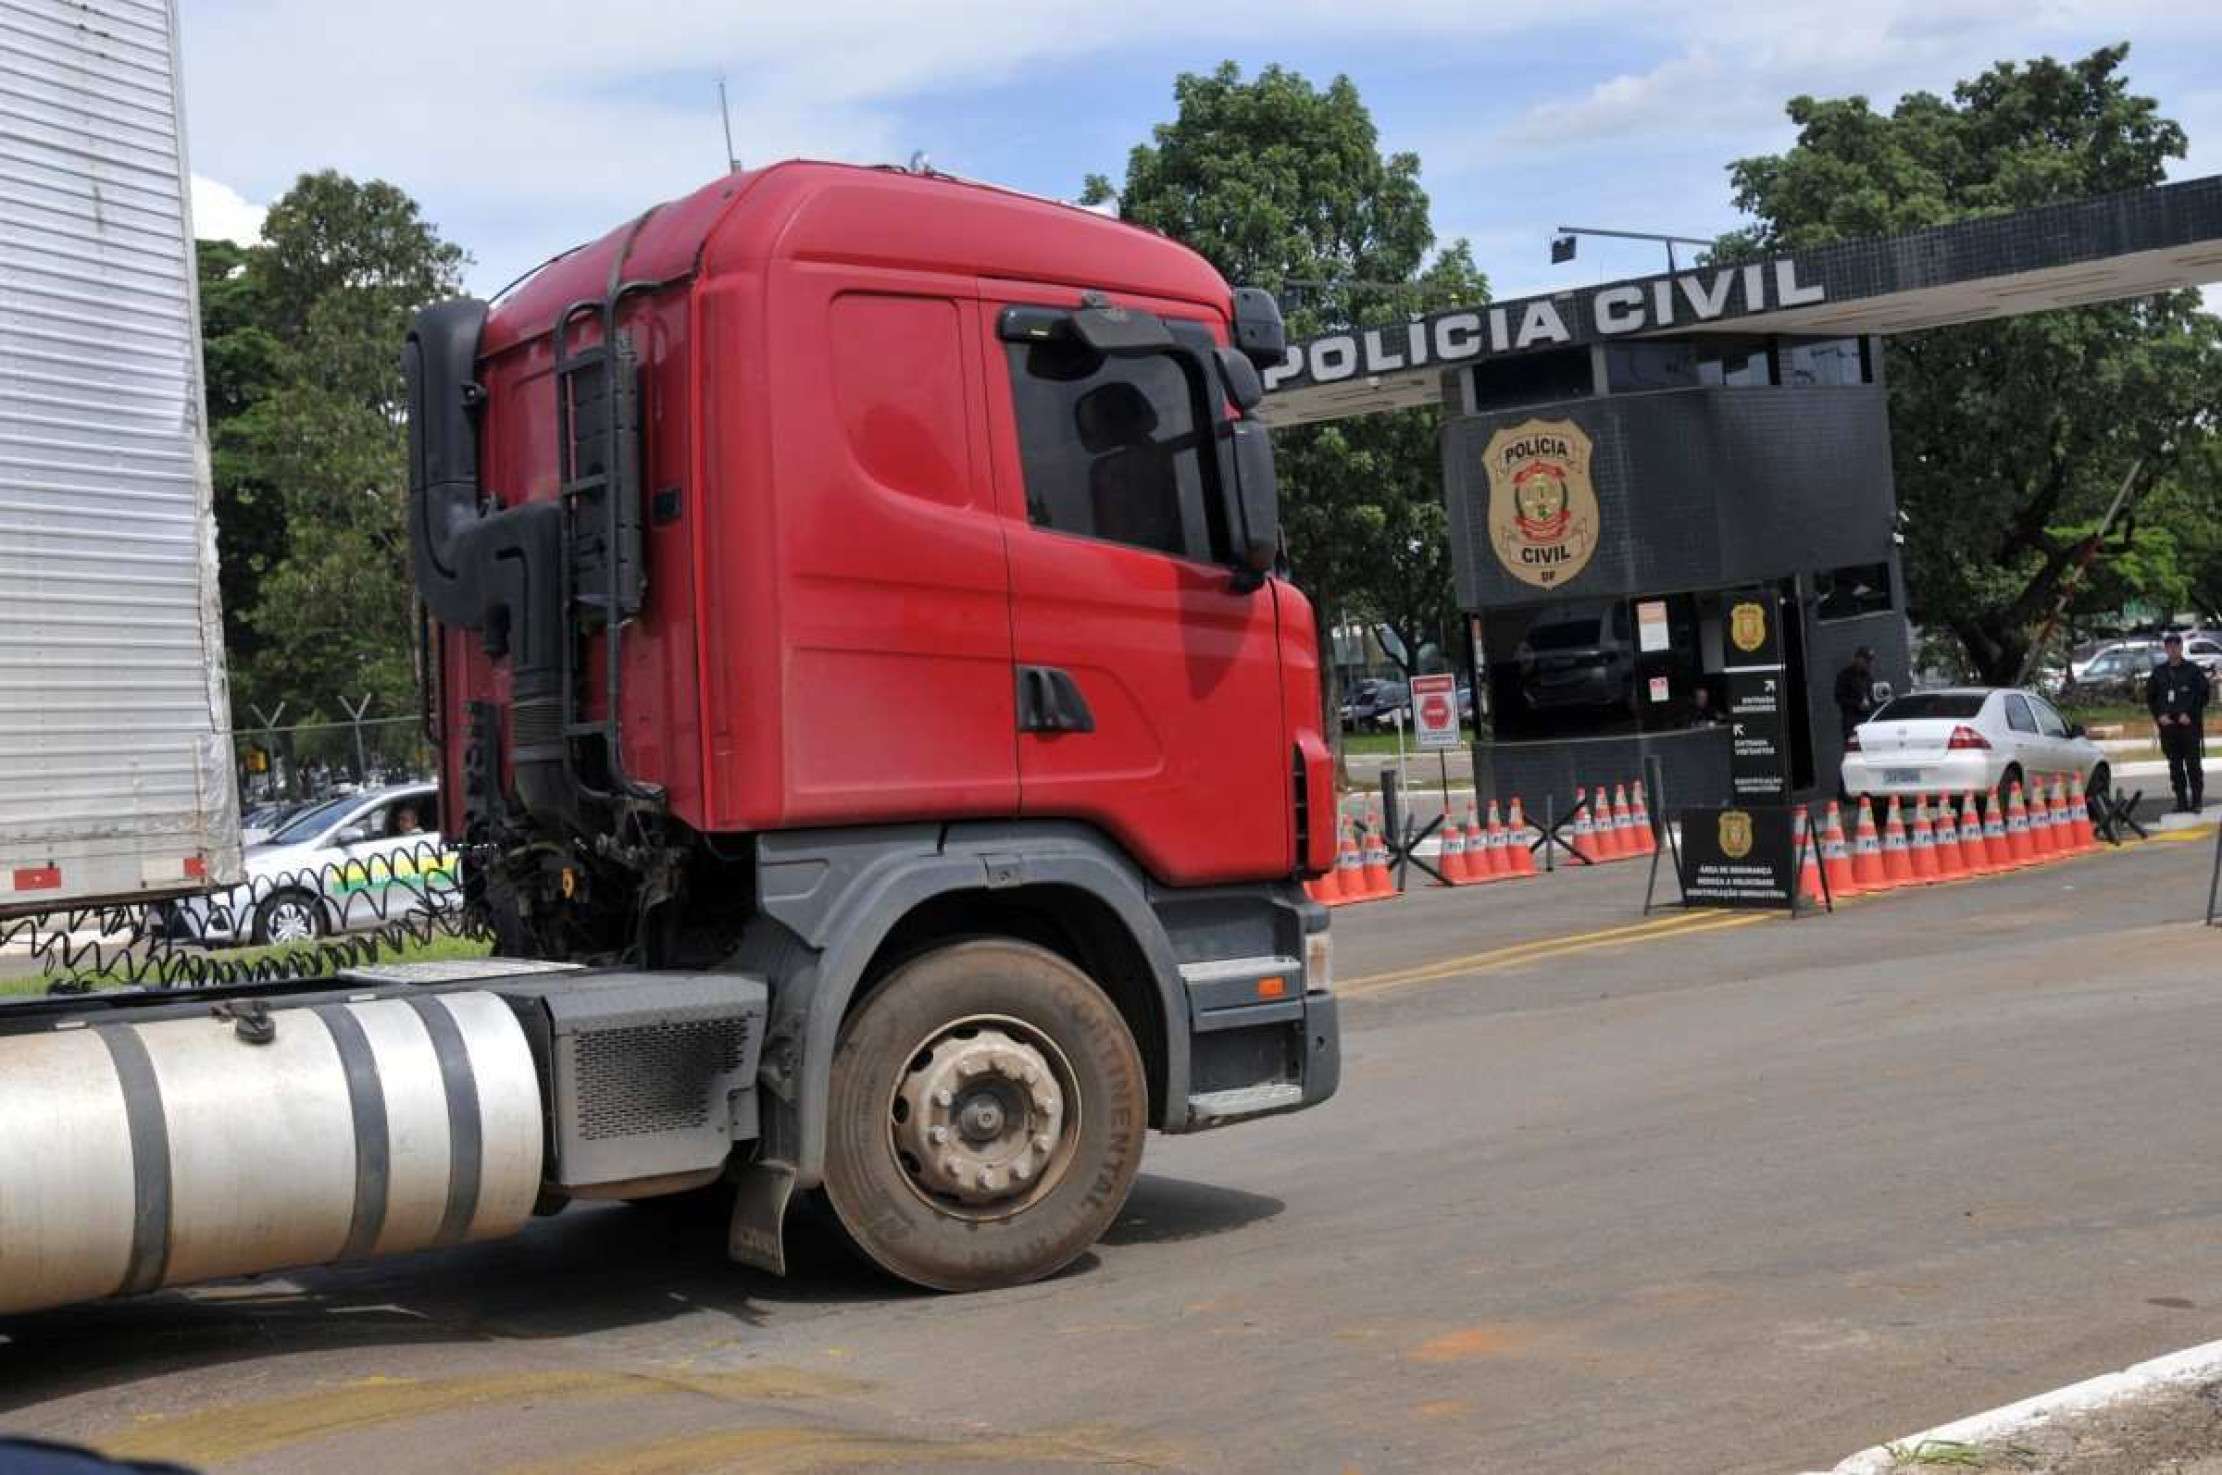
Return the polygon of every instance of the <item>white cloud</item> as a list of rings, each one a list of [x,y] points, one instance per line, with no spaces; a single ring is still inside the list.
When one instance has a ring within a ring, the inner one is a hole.
[[[254,204],[228,185],[196,173],[191,176],[190,212],[194,233],[198,238],[228,240],[244,246],[254,244],[259,238],[267,207]]]

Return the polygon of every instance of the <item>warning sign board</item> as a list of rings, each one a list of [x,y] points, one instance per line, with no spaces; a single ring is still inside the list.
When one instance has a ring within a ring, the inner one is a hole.
[[[1412,677],[1410,690],[1416,746],[1422,750],[1456,749],[1460,744],[1459,713],[1454,675],[1445,673]]]

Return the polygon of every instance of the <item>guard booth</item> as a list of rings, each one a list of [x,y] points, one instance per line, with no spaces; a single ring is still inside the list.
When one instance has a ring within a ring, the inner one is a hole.
[[[1899,561],[1880,335],[2138,296],[2222,279],[2222,175],[2004,214],[1908,233],[1442,311],[1304,340],[1266,373],[1262,417],[1280,427],[1427,404],[1444,405],[1443,468],[1459,601],[1469,617],[1479,727],[1476,780],[1484,795],[1538,797],[1636,778],[1655,757],[1677,807],[1834,793],[1842,750],[1834,681],[1859,645],[1874,648],[1876,680],[1909,690],[1907,602]],[[1743,756],[1728,707],[1745,708]],[[1772,798],[1759,799],[1758,767],[1769,769]]]
[[[1460,606],[1469,612],[1478,724],[1476,778],[1484,795],[1570,798],[1577,788],[1637,778],[1655,758],[1676,804],[1733,803],[1734,739],[1749,752],[1771,748],[1792,792],[1834,791],[1842,747],[1834,680],[1860,645],[1875,650],[1874,679],[1904,691],[1910,665],[1879,341],[1871,338],[1709,337],[1592,345],[1473,366],[1458,373],[1458,413],[1443,432],[1443,469]],[[1735,675],[1780,664],[1780,696],[1766,719],[1731,711]],[[1762,655],[1757,607],[1777,626]]]

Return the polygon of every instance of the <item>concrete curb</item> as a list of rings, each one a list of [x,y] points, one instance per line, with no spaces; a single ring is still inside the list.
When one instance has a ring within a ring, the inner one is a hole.
[[[2173,1353],[1949,1423],[1861,1451],[1836,1464],[1827,1475],[1884,1475],[1898,1466],[1898,1456],[1891,1451],[1912,1452],[1925,1442],[1975,1445],[1996,1442],[2064,1415],[2087,1413],[2161,1388],[2185,1386],[2222,1377],[2222,1340]]]

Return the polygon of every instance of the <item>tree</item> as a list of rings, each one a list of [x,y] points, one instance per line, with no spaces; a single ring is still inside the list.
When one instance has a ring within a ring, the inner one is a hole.
[[[1896,337],[1886,351],[1897,491],[1906,526],[1905,558],[1915,620],[1951,630],[1984,680],[2011,683],[2023,669],[2036,630],[2055,607],[2120,485],[2129,482],[2123,513],[2105,535],[2091,591],[2158,599],[2184,587],[2173,547],[2188,530],[2146,517],[2172,503],[2153,492],[2196,474],[2222,392],[2222,332],[2188,291]],[[2186,136],[2150,99],[2132,94],[2120,70],[2129,48],[2120,45],[2072,62],[2001,63],[1955,88],[1950,101],[1923,92],[1905,96],[1887,116],[1871,110],[1865,98],[1791,100],[1787,112],[1800,134],[1788,153],[1742,159],[1731,167],[1736,205],[1757,223],[1721,242],[1722,256],[1794,250],[2161,183],[2167,160],[2184,156]]]
[[[1231,281],[1280,292],[1292,337],[1485,297],[1486,285],[1463,240],[1428,261],[1435,240],[1416,154],[1383,155],[1371,116],[1346,76],[1319,90],[1298,74],[1270,65],[1248,82],[1232,61],[1208,75],[1184,74],[1175,81],[1176,116],[1130,153],[1123,186],[1091,175],[1083,197],[1092,204],[1116,198],[1122,218],[1158,229],[1198,251]],[[1276,434],[1284,527],[1295,577],[1317,605],[1324,651],[1341,618],[1358,616],[1383,619],[1415,653],[1425,639],[1442,637],[1453,614],[1440,483],[1437,411],[1428,408],[1291,429]],[[1329,711],[1339,704],[1334,662],[1322,660]]]
[[[415,706],[414,623],[405,538],[406,438],[398,347],[415,310],[459,290],[466,256],[442,239],[405,193],[384,182],[360,183],[328,171],[305,176],[269,210],[261,243],[244,251],[203,243],[204,319],[218,503],[235,691],[242,702],[290,702],[297,717],[339,718],[342,698],[372,697],[377,712],[404,713]]]

